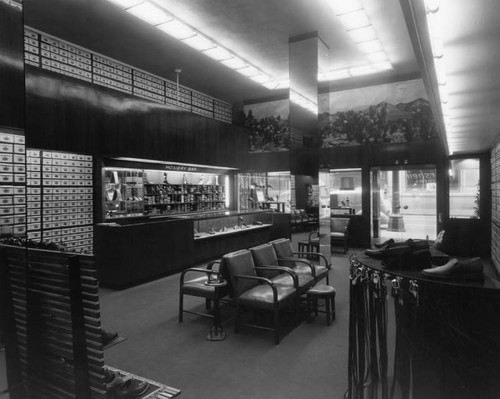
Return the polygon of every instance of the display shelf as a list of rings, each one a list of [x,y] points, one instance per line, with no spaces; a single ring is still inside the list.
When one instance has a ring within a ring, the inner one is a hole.
[[[4,131],[0,131],[0,235],[3,237],[15,236],[20,237],[26,235],[26,190],[25,141],[24,135],[12,134]]]
[[[192,173],[184,173],[184,171],[172,171],[118,167],[114,168],[108,167],[104,169],[104,196],[105,202],[104,206],[106,220],[128,217],[170,215],[222,210],[226,210],[226,200],[225,185],[218,184],[219,175],[208,172],[204,167],[202,172],[195,172],[193,166],[186,170]],[[131,180],[127,185],[127,175]]]
[[[244,231],[263,229],[269,228],[273,225],[268,223],[263,223],[254,225],[247,226],[247,225],[243,226],[223,227],[220,231],[212,230],[208,232],[195,232],[194,239],[196,240],[200,240],[229,235],[236,234],[240,233]]]
[[[27,238],[36,241],[53,242],[61,244],[70,251],[91,253],[93,248],[93,160],[91,155],[33,149],[27,149],[27,156]]]

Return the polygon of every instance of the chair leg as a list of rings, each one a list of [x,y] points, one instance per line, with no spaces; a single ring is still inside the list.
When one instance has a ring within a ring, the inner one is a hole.
[[[280,338],[279,317],[279,310],[277,306],[275,306],[274,311],[274,341],[275,345],[278,345],[279,343]]]
[[[335,297],[333,297],[331,298],[332,308],[332,321],[334,321],[336,317],[335,304]]]
[[[181,323],[183,322],[183,296],[182,292],[180,292],[179,299],[179,307],[178,322]]]
[[[239,302],[237,300],[235,308],[235,320],[234,329],[234,333],[237,334],[239,333],[240,325],[240,312],[241,310]]]
[[[330,298],[326,298],[325,301],[326,319],[326,323],[328,327],[330,324],[331,311],[331,307]]]

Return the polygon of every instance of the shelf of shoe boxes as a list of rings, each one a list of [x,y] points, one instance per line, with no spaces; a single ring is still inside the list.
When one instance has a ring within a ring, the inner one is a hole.
[[[194,212],[208,210],[220,210],[225,208],[225,201],[224,186],[220,185],[200,185],[184,184],[180,185],[168,184],[145,184],[145,211],[150,215],[166,213],[179,213]]]
[[[7,237],[21,237],[25,236],[26,230],[26,191],[25,140],[24,136],[12,134],[0,131],[0,234],[2,238]]]
[[[27,238],[34,241],[40,241],[62,245],[66,250],[84,253],[93,253],[93,200],[92,155],[40,150],[36,149],[27,149]]]

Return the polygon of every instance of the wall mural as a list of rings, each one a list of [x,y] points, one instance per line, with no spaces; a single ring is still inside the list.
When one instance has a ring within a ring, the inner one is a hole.
[[[250,141],[250,152],[269,152],[288,151],[290,147],[290,133],[288,117],[289,115],[289,104],[288,100],[279,100],[245,106],[244,110],[246,115],[245,122],[245,126],[251,131],[249,139]]]
[[[320,99],[319,130],[322,147],[347,146],[377,143],[400,143],[427,140],[437,136],[437,130],[422,80],[413,80],[402,82],[382,85],[329,93],[328,98]]]
[[[319,113],[318,118],[321,147],[349,146],[379,143],[399,143],[421,141],[437,137],[437,130],[425,89],[421,79],[406,81],[328,93],[319,95]],[[289,104],[287,99],[244,106],[245,117],[245,125],[250,131],[250,152],[267,152],[288,151],[290,147]]]

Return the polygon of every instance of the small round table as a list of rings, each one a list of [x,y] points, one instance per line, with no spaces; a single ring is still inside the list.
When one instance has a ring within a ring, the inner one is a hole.
[[[204,284],[211,287],[214,287],[215,292],[214,297],[214,324],[210,327],[209,332],[206,337],[207,340],[212,341],[219,341],[224,340],[227,336],[223,329],[221,325],[220,318],[220,308],[219,293],[220,289],[228,284],[226,280],[220,279],[215,280],[207,280]]]

